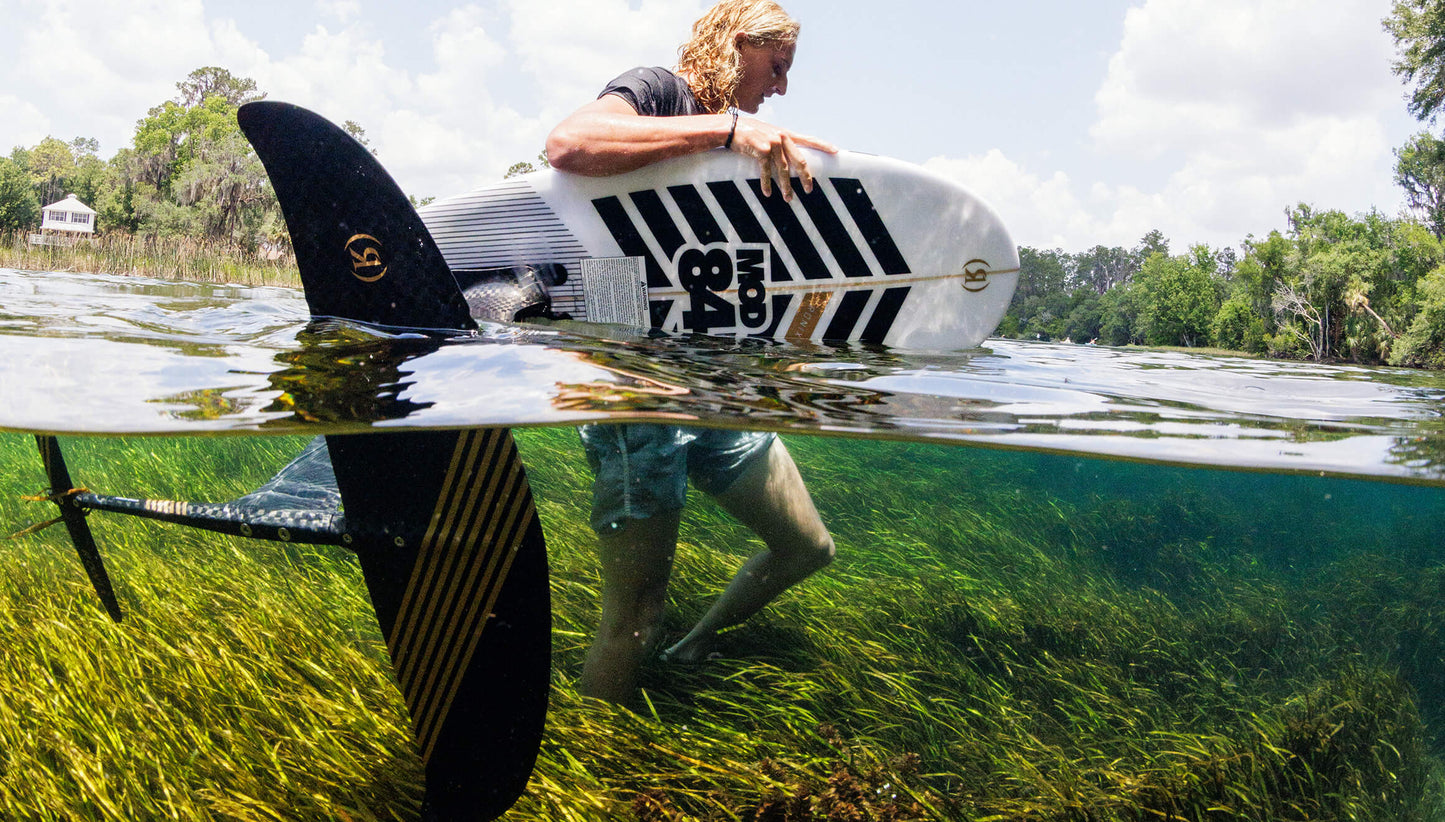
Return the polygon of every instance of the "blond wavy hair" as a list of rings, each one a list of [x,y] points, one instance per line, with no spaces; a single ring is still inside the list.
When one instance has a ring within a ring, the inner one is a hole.
[[[800,25],[772,0],[722,0],[693,24],[691,40],[679,48],[678,73],[685,77],[701,105],[709,112],[719,112],[733,104],[741,72],[740,55],[736,42],[736,34],[743,33],[748,44],[755,46],[796,44]]]

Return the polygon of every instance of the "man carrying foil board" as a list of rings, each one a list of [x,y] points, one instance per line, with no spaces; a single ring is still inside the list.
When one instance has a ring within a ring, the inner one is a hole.
[[[710,656],[719,631],[745,621],[790,587],[832,561],[835,547],[784,444],[773,433],[725,431],[651,424],[593,424],[580,431],[595,476],[592,525],[598,534],[603,587],[600,627],[587,656],[579,688],[585,694],[624,704],[636,695],[639,669],[661,643],[661,624],[688,478],[762,538],[766,548],[749,559],[699,622],[685,637],[661,653],[663,660],[694,663]],[[691,38],[680,50],[677,70],[637,68],[616,77],[600,95],[558,124],[547,140],[548,162],[561,172],[603,177],[629,172],[657,162],[721,148],[757,159],[763,196],[792,201],[794,175],[809,193],[814,184],[802,146],[832,154],[837,150],[827,143],[740,114],[755,114],[766,98],[786,93],[800,25],[772,0],[722,0],[694,24]]]

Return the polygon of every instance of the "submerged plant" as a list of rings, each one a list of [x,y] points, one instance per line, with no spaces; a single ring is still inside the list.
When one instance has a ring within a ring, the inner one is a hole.
[[[644,710],[634,712],[579,696],[574,686],[597,618],[597,567],[587,515],[591,479],[571,430],[518,431],[547,537],[552,575],[555,671],[549,724],[535,776],[508,820],[990,820],[1441,819],[1438,736],[1445,581],[1429,541],[1443,506],[1414,505],[1390,532],[1410,544],[1369,542],[1369,526],[1343,515],[1353,546],[1289,544],[1251,513],[1269,483],[1253,480],[1234,497],[1216,475],[1055,457],[893,443],[790,438],[789,445],[840,548],[837,563],[721,639],[723,658],[700,666],[653,665],[644,672]],[[60,528],[8,543],[0,554],[0,638],[10,650],[0,673],[0,819],[415,819],[422,774],[355,559],[341,550],[252,542],[97,515],[91,519],[129,618],[109,623]],[[299,439],[261,438],[70,440],[72,473],[97,491],[221,501],[253,489],[300,449]],[[668,626],[681,633],[759,543],[702,497],[690,501],[680,539]],[[18,527],[50,514],[18,499],[44,484],[29,438],[0,434],[0,521]]]

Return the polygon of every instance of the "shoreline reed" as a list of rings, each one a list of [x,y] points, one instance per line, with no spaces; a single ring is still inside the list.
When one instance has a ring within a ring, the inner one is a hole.
[[[288,247],[273,259],[233,243],[208,241],[185,237],[172,237],[111,232],[70,245],[31,245],[25,232],[0,235],[0,267],[36,271],[80,272],[254,286],[280,286],[301,287],[293,253]]]

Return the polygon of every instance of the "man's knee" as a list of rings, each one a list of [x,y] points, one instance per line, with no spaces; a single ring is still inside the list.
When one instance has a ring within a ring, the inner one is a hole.
[[[834,561],[836,554],[836,549],[835,544],[830,534],[824,534],[821,542],[817,545],[813,554],[816,564],[815,571],[829,565]]]
[[[813,573],[827,566],[833,562],[836,554],[835,544],[830,534],[824,532],[820,537],[810,540],[803,548],[796,545],[789,553],[789,561],[805,575]]]

